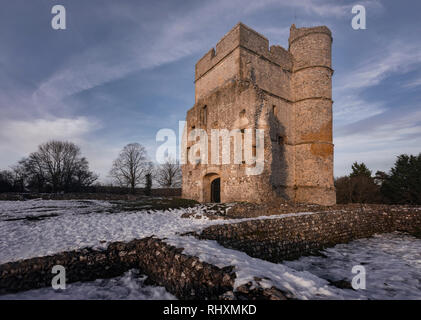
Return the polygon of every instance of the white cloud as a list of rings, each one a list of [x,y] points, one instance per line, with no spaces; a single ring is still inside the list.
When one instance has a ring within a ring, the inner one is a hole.
[[[352,126],[347,130],[346,134],[340,134],[334,137],[335,149],[335,176],[349,174],[351,165],[355,161],[364,162],[374,171],[380,170],[387,171],[391,168],[397,156],[404,153],[411,154],[419,154],[421,151],[421,110],[415,110],[413,112],[395,116],[388,120],[381,122],[374,117],[372,121],[363,128]]]
[[[421,150],[421,111],[417,110],[410,112],[406,111],[401,114],[395,109],[386,110],[386,102],[379,97],[377,102],[368,102],[363,99],[361,93],[371,87],[379,84],[389,77],[406,73],[413,70],[421,65],[421,42],[402,45],[398,42],[393,42],[386,48],[382,48],[375,52],[370,53],[372,58],[367,59],[354,70],[349,72],[335,81],[334,94],[335,92],[334,120],[341,125],[334,131],[335,155],[335,176],[349,174],[351,166],[354,161],[365,162],[374,172],[378,170],[388,171],[392,166],[397,156],[404,153],[411,154],[418,154]],[[411,87],[408,82],[405,87]],[[412,86],[418,85],[413,81]],[[383,113],[380,117],[375,117]]]
[[[414,88],[420,86],[421,86],[421,78],[417,78],[419,79],[415,79],[407,82],[403,85],[403,87],[408,88]]]
[[[122,77],[133,71],[153,67],[177,60],[191,54],[199,52],[206,52],[209,46],[207,35],[218,30],[218,26],[214,21],[233,21],[251,14],[258,10],[283,7],[296,8],[306,13],[323,17],[340,17],[350,14],[351,5],[339,4],[335,1],[318,1],[302,0],[298,1],[282,0],[266,0],[262,1],[242,0],[236,0],[230,1],[221,0],[204,3],[181,16],[169,16],[167,20],[161,20],[157,23],[152,25],[145,24],[135,11],[131,12],[127,6],[125,10],[119,3],[118,8],[111,6],[112,11],[117,13],[123,19],[128,19],[135,24],[129,35],[123,39],[112,39],[112,43],[106,42],[88,49],[74,56],[50,77],[43,82],[33,96],[36,101],[42,101],[49,100],[56,101],[62,98]],[[277,29],[271,28],[268,33],[283,37],[288,35],[285,29]],[[150,41],[144,41],[144,36],[147,30],[153,30]],[[119,57],[110,56],[110,49],[118,48]],[[379,1],[364,1],[369,6],[379,6]]]
[[[421,42],[415,42],[403,45],[398,41],[394,41],[386,47],[369,52],[370,57],[366,59],[355,68],[338,75],[334,80],[333,87],[334,98],[335,102],[334,106],[335,118],[341,125],[365,119],[380,114],[386,110],[385,106],[385,102],[381,100],[381,96],[378,97],[378,101],[374,102],[367,101],[362,97],[361,93],[369,88],[379,84],[387,78],[392,76],[406,73],[421,66]],[[410,84],[406,84],[406,86],[417,86],[417,81]]]
[[[0,168],[6,168],[13,164],[31,152],[35,151],[38,145],[47,141],[54,139],[70,141],[74,142],[78,144],[84,141],[87,135],[93,131],[99,128],[100,124],[96,121],[82,117],[72,119],[66,118],[38,119],[30,120],[0,120]]]
[[[344,76],[337,79],[338,90],[367,88],[376,85],[389,76],[393,74],[403,74],[409,71],[415,67],[421,65],[421,42],[414,42],[410,44],[406,43],[404,44],[395,41],[386,48],[382,48],[374,52],[370,52],[371,57],[367,59],[356,68],[356,70],[348,73]]]
[[[361,98],[357,95],[347,95],[339,95],[338,99],[335,99],[333,106],[333,112],[335,124],[336,123],[343,125],[351,123],[365,119],[382,113],[386,110],[383,105],[381,101],[370,103]]]
[[[111,39],[95,46],[88,47],[86,51],[77,54],[65,62],[63,66],[47,79],[39,85],[38,89],[33,94],[34,101],[46,101],[55,102],[63,98],[125,76],[132,72],[154,67],[175,61],[194,53],[206,51],[205,46],[207,39],[203,35],[208,25],[204,22],[216,19],[218,15],[217,7],[210,6],[184,16],[172,17],[166,20],[157,22],[153,27],[144,23],[139,17],[134,18],[135,12],[126,12],[122,14],[127,18],[132,14],[132,20],[137,23],[125,39]],[[210,13],[205,16],[201,10]],[[152,29],[153,33],[147,32]]]
[[[85,117],[79,117],[77,118],[61,118],[25,120],[4,120],[0,121],[0,170],[6,169],[15,164],[21,159],[37,149],[39,144],[52,140],[70,141],[78,145],[81,149],[82,155],[88,159],[90,165],[90,169],[100,175],[99,182],[109,182],[108,175],[112,162],[118,155],[124,145],[131,141],[122,142],[110,141],[94,134],[96,130],[101,129],[101,123],[94,119],[89,119]],[[154,153],[155,145],[149,140],[145,146],[149,152],[149,156],[154,160]]]

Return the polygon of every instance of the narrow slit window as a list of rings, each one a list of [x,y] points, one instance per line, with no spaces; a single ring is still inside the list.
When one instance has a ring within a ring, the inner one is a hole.
[[[202,121],[203,125],[205,125],[206,127],[207,123],[207,105],[205,105],[202,109]]]

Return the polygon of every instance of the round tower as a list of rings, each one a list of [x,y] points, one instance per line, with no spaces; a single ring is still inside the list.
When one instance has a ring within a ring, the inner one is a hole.
[[[291,96],[293,100],[294,128],[293,143],[295,147],[295,201],[300,202],[306,202],[330,205],[336,203],[333,176],[332,112],[332,79],[333,71],[331,67],[331,50],[332,36],[330,30],[324,26],[309,28],[297,28],[293,24],[290,31],[289,50],[293,57],[293,65],[291,81]]]

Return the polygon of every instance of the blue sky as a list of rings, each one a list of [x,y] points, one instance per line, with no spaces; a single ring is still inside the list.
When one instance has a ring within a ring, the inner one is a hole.
[[[333,82],[335,162],[335,177],[349,173],[352,162],[363,161],[373,170],[387,170],[392,166],[396,156],[401,153],[418,154],[421,150],[421,25],[419,17],[421,3],[417,1],[356,1],[261,0],[169,1],[43,0],[2,0],[0,6],[0,169],[5,169],[35,149],[38,144],[54,138],[73,141],[81,146],[93,169],[101,175],[101,181],[105,182],[113,160],[124,145],[130,142],[138,142],[146,146],[152,160],[160,143],[155,142],[156,131],[163,128],[178,128],[178,121],[185,119],[185,113],[194,103],[194,64],[228,31],[240,21],[266,36],[272,44],[279,44],[287,48],[289,26],[294,22],[297,27],[327,25],[333,32],[333,67],[335,71]],[[367,30],[353,30],[351,26],[351,7],[356,4],[365,5],[367,13]],[[67,29],[58,31],[51,28],[51,7],[56,4],[64,5],[67,12]]]

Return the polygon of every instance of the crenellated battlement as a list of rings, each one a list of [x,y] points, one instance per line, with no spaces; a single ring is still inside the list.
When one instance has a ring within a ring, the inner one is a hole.
[[[277,65],[286,70],[291,71],[292,67],[292,56],[289,51],[278,45],[274,45],[269,48],[269,40],[264,36],[240,22],[235,26],[217,43],[216,47],[210,50],[197,62],[195,80],[199,79],[216,65],[229,55],[236,49],[240,47],[249,51]]]
[[[311,34],[324,34],[330,37],[331,41],[332,41],[332,35],[330,30],[326,26],[308,27],[296,28],[295,24],[293,24],[290,29],[289,45],[290,47],[292,43],[301,38],[307,36]]]

